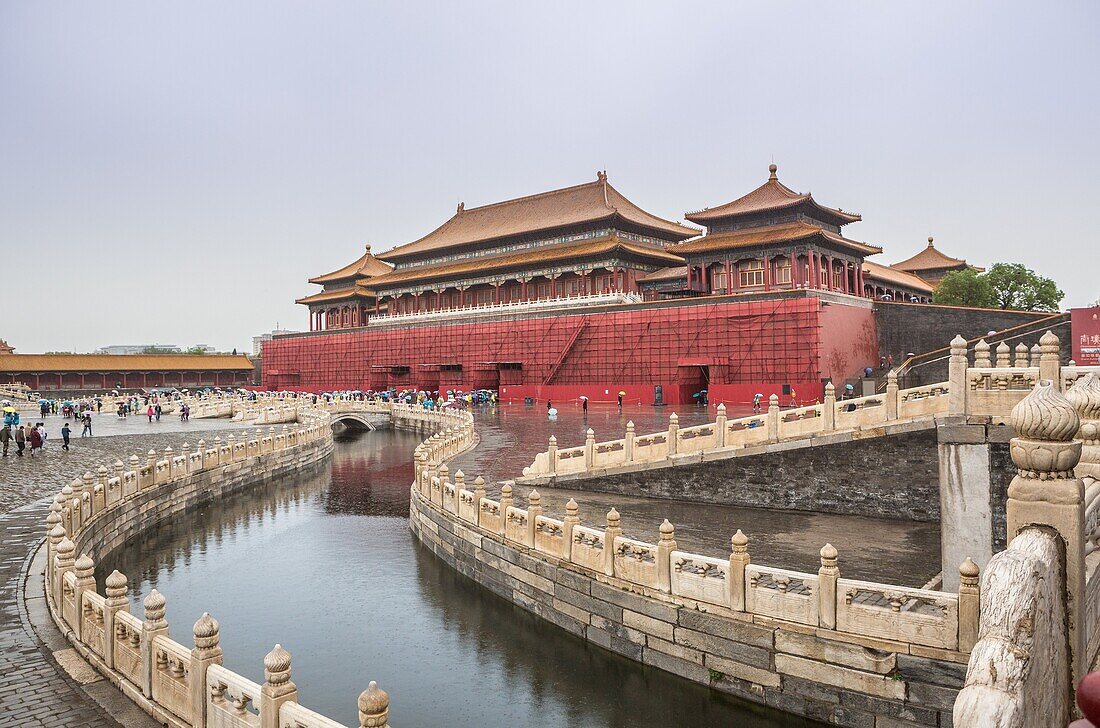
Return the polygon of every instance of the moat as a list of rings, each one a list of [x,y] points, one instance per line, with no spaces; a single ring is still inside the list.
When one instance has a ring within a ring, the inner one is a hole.
[[[742,725],[755,726],[812,725],[808,721],[751,704],[591,646],[503,600],[454,572],[417,543],[407,526],[412,451],[421,438],[417,434],[385,430],[340,438],[330,463],[314,475],[246,491],[147,534],[100,563],[100,577],[116,568],[130,576],[134,611],[141,615],[140,601],[154,586],[168,597],[168,620],[177,639],[185,638],[200,612],[209,611],[222,623],[221,643],[230,669],[262,681],[262,658],[278,640],[291,652],[301,702],[339,721],[355,724],[354,697],[367,679],[377,680],[391,695],[391,724],[408,726],[447,723],[454,726],[565,725],[624,726],[645,723],[684,726]],[[652,501],[586,493],[577,495],[587,522],[598,522],[610,504],[623,511],[627,533],[649,535],[665,515],[676,522],[678,539],[687,547],[718,555],[726,551],[731,530],[743,527],[753,540],[755,562],[812,569],[825,534],[848,539],[837,546],[850,558],[852,575],[911,584],[930,574],[939,560],[936,525]],[[669,410],[596,408],[586,418],[570,408],[549,424],[540,408],[511,407],[476,413],[482,444],[456,462],[471,477],[483,473],[498,480],[520,471],[552,431],[565,446],[579,442],[587,425],[608,436],[630,417],[642,432],[661,428]],[[545,489],[543,501],[551,512],[561,511],[567,492]],[[680,412],[685,427],[708,418],[702,408]]]

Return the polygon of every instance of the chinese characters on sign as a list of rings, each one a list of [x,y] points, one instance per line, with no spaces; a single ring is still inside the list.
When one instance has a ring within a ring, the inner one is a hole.
[[[1096,366],[1100,364],[1100,306],[1090,308],[1071,309],[1071,326],[1073,342],[1072,351],[1072,357],[1078,365]]]

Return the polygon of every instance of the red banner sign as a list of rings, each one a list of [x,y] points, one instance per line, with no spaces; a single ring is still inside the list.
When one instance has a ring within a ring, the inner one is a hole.
[[[1071,309],[1072,354],[1075,362],[1079,365],[1100,366],[1100,306],[1095,307]]]

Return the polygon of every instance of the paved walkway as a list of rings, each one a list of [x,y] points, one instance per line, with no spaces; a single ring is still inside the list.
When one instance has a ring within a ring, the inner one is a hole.
[[[70,479],[109,460],[170,446],[177,448],[184,440],[195,443],[201,436],[211,440],[229,423],[194,421],[189,428],[181,423],[166,428],[143,423],[125,435],[75,440],[73,449],[64,453],[53,439],[45,452],[35,458],[10,456],[0,461],[0,726],[27,728],[47,727],[142,728],[159,725],[88,665],[65,640],[48,615],[42,585],[45,557],[36,547],[42,542],[50,498]],[[51,435],[61,427],[56,420]]]

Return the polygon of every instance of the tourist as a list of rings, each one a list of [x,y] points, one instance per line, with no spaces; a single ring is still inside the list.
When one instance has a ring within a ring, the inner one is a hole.
[[[752,403],[753,409],[753,413],[760,413],[761,409],[762,393],[756,393],[753,397]]]
[[[161,404],[158,402],[154,407],[154,414],[156,421],[160,422],[161,415],[163,410]]]
[[[36,428],[41,436],[42,442],[42,448],[46,447],[48,435],[43,422],[39,422]]]
[[[547,402],[547,412],[549,413],[552,408],[552,404],[550,399],[548,397]]]
[[[82,419],[83,426],[82,430],[81,437],[88,437],[92,436],[92,415],[90,410],[83,412]]]
[[[886,358],[886,366],[890,368],[893,368],[894,363],[894,359],[892,355],[893,354],[888,354]]]
[[[2,456],[7,457],[10,444],[13,436],[11,430],[10,425],[5,424],[0,430],[0,445],[2,445]]]
[[[585,416],[587,416],[588,408],[588,397],[584,397],[582,400],[582,411]]]
[[[63,440],[62,450],[68,451],[70,447],[71,430],[68,422],[65,422],[61,430],[61,433]]]
[[[622,411],[624,396],[623,392],[619,392],[617,396],[617,406],[620,413]]]
[[[798,405],[797,397],[795,389],[791,386],[790,393],[791,396],[789,404],[790,407],[797,407]]]
[[[38,450],[42,449],[43,442],[41,433],[37,427],[31,427],[28,438],[30,442],[30,453],[32,457],[36,456]]]
[[[146,412],[148,419],[149,422],[151,423],[153,419],[154,411],[152,405],[149,405]]]
[[[14,434],[17,450],[17,456],[23,456],[26,445],[26,433],[23,425],[19,425],[18,428]]]

